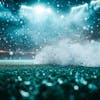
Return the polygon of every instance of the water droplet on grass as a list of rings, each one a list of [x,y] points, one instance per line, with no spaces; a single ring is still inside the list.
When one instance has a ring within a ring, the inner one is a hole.
[[[20,90],[20,94],[24,97],[29,97],[29,93],[23,90]]]
[[[75,85],[74,88],[74,90],[79,90],[79,86],[77,85]]]

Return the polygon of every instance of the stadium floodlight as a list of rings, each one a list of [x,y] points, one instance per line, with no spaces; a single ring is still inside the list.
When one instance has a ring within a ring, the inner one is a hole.
[[[84,5],[80,5],[75,7],[71,7],[73,8],[70,10],[75,11],[82,9],[83,8],[88,8],[88,4],[86,2]]]
[[[53,15],[54,14],[52,9],[51,8],[41,4],[36,4],[32,6],[30,6],[22,5],[20,11],[22,15],[23,13],[23,16],[26,16],[32,23],[32,21],[41,22],[46,20],[50,18],[49,15]],[[34,19],[36,20],[33,20]]]
[[[98,0],[95,0],[91,1],[91,4],[100,4],[100,1]]]
[[[24,5],[22,5],[21,8],[23,10],[32,10],[34,8]]]
[[[91,6],[93,6],[94,10],[98,10],[100,7],[100,1],[98,0],[94,1],[91,1],[90,5],[91,3]]]
[[[33,7],[34,12],[37,14],[43,14],[45,11],[45,7],[41,6],[42,5],[37,5]]]
[[[42,15],[40,14],[47,14],[48,12],[48,14],[52,12],[52,9],[44,6],[42,5],[34,5],[33,7],[31,6],[27,6],[23,5],[22,4],[21,9],[25,10],[29,10],[33,11],[33,13]]]

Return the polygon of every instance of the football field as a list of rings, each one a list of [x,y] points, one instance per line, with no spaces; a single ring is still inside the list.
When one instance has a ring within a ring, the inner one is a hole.
[[[8,66],[6,61],[5,63],[6,65],[3,65],[5,64],[0,65],[0,98],[8,100],[88,100],[86,99],[90,100],[95,98],[96,97],[94,96],[99,97],[100,83],[100,68],[98,67],[94,68],[90,67],[76,66],[69,65],[69,66],[48,65],[32,65],[14,64],[8,64]]]

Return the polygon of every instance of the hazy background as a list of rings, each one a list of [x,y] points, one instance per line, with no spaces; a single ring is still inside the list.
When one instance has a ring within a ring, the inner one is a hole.
[[[100,35],[100,2],[99,2],[95,4],[91,4],[91,0],[0,0],[0,48],[1,51],[5,51],[7,53],[0,53],[0,57],[3,59],[5,57],[10,57],[10,55],[13,59],[16,54],[18,59],[20,55],[23,59],[23,54],[25,59],[26,58],[30,58],[35,57],[31,55],[39,51],[47,45],[52,45],[52,44],[57,42],[58,41],[69,39],[73,42],[80,41],[82,42],[94,40],[99,41]],[[46,12],[45,12],[41,15],[36,16],[34,11],[22,8],[23,4],[27,7],[33,7],[37,5],[43,5],[45,9],[49,8],[53,10],[52,11],[51,14],[46,14]],[[72,10],[73,7],[76,7],[81,5],[83,5],[81,8]],[[86,4],[87,2],[88,6],[84,7],[84,4]],[[93,0],[96,1],[100,1],[98,0]]]

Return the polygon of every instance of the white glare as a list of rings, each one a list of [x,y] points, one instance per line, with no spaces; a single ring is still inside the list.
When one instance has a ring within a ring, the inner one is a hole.
[[[45,12],[45,8],[42,6],[38,5],[33,8],[35,13],[38,14],[43,14]]]
[[[72,6],[72,10],[71,8],[72,12],[82,9],[82,8],[85,9],[86,8],[87,10],[89,5],[86,3],[84,4],[79,6],[73,7]],[[94,9],[96,10],[97,9],[100,7],[100,1],[99,0],[95,1],[91,1],[90,5],[91,3],[91,6],[94,6],[95,5]]]
[[[49,7],[48,9],[47,7],[46,12],[51,13],[52,11]]]
[[[36,22],[38,22],[43,21],[43,22],[47,19],[49,18],[47,17],[51,17],[48,15],[53,15],[53,12],[51,8],[47,7],[44,5],[38,4],[40,5],[28,6],[22,5],[21,8],[20,12],[21,14],[22,15],[26,17],[33,23],[34,19],[33,21],[34,18]]]
[[[64,19],[64,15],[59,16],[62,18],[60,19]]]
[[[94,6],[94,10],[96,10],[100,8],[100,1],[99,0],[97,1],[91,1],[91,5],[93,5]]]
[[[40,14],[51,13],[52,12],[51,8],[46,7],[42,5],[36,5],[32,7],[31,5],[31,7],[29,6],[22,5],[21,8],[21,9],[25,11],[26,10],[34,11],[32,12],[36,14]]]
[[[98,0],[94,0],[96,1],[91,1],[91,4],[95,4],[100,3],[100,1]]]
[[[32,10],[34,8],[27,6],[23,5],[22,4],[21,9],[26,10],[27,9],[28,10]]]
[[[83,5],[81,5],[76,7],[72,7],[72,11],[78,10],[83,8],[87,8],[88,6],[88,4],[86,3]]]

